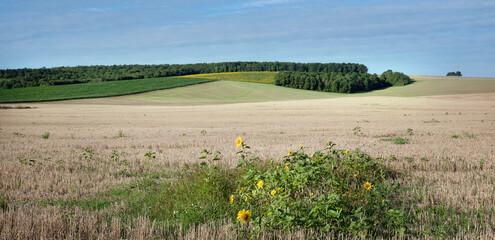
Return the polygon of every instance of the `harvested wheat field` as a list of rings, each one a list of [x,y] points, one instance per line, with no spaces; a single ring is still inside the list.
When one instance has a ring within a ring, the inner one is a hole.
[[[415,216],[414,223],[409,223],[405,237],[416,238],[447,237],[492,239],[495,235],[495,93],[474,94],[410,97],[371,96],[213,105],[175,106],[133,104],[122,105],[80,100],[71,102],[28,104],[32,109],[0,109],[0,195],[3,209],[0,213],[0,239],[60,239],[118,239],[122,237],[132,239],[169,238],[196,239],[221,239],[245,237],[242,231],[234,227],[235,216],[220,222],[207,222],[191,228],[172,228],[169,224],[155,221],[151,215],[152,209],[123,218],[118,214],[134,207],[114,196],[121,196],[117,189],[128,187],[140,191],[158,181],[174,182],[182,168],[200,163],[203,149],[222,152],[221,159],[216,163],[233,168],[239,163],[235,141],[239,135],[261,161],[280,160],[291,148],[293,152],[302,145],[305,152],[310,153],[323,148],[328,141],[333,141],[338,149],[360,150],[382,160],[384,165],[399,175],[394,180],[403,190],[400,197],[406,214]],[[296,230],[291,233],[266,232],[261,238],[317,238],[319,233]],[[144,178],[150,185],[139,185]],[[336,238],[348,238],[336,234]]]

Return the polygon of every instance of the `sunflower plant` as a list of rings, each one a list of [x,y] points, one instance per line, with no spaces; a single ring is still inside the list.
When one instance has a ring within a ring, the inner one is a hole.
[[[237,152],[239,156],[238,173],[239,177],[236,183],[236,191],[232,193],[230,201],[234,207],[239,209],[238,220],[239,224],[248,223],[255,229],[278,229],[289,230],[299,228],[313,228],[326,231],[341,232],[358,236],[372,236],[377,234],[393,237],[402,235],[405,231],[402,211],[394,208],[394,202],[393,193],[398,186],[393,184],[388,180],[392,174],[382,166],[379,161],[358,150],[351,151],[334,149],[335,144],[329,142],[324,150],[317,151],[309,155],[304,152],[304,148],[300,147],[297,151],[291,151],[279,161],[272,160],[264,164],[249,152],[249,147],[239,136],[236,146],[242,149]],[[249,221],[244,221],[246,211],[249,211]],[[377,229],[383,232],[377,233]]]

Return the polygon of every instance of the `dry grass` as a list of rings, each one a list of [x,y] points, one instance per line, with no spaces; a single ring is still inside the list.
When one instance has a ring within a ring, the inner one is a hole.
[[[203,148],[222,151],[226,164],[236,164],[234,139],[241,135],[261,159],[267,160],[284,156],[289,148],[295,149],[304,144],[308,152],[322,148],[329,139],[336,143],[338,148],[360,149],[376,157],[387,157],[386,166],[403,173],[403,177],[398,179],[401,184],[412,187],[408,193],[413,197],[422,196],[417,205],[425,209],[432,206],[444,206],[456,209],[495,211],[494,183],[495,177],[495,94],[474,94],[443,96],[402,98],[398,97],[364,97],[205,106],[140,106],[65,104],[31,104],[36,109],[8,109],[0,111],[0,193],[9,199],[8,209],[0,213],[0,239],[47,238],[125,238],[140,239],[151,237],[167,238],[166,227],[159,226],[147,219],[136,219],[135,225],[126,225],[118,219],[105,219],[105,212],[87,212],[80,210],[71,213],[72,220],[64,219],[66,209],[56,206],[40,206],[40,202],[79,198],[100,194],[117,185],[129,182],[141,174],[162,171],[172,172],[183,163],[197,163]],[[200,236],[207,238],[228,238],[231,233],[224,227],[208,232],[213,227],[205,225],[180,238],[191,239]],[[489,226],[475,235],[461,235],[457,237],[491,238],[495,237],[493,228]],[[113,150],[127,160],[128,165],[120,165],[111,158]],[[398,145],[381,138],[409,138],[409,144]],[[156,158],[151,164],[144,154],[151,151],[156,153]],[[485,225],[495,226],[495,217],[487,215]],[[48,140],[41,137],[44,132],[51,132]],[[432,218],[432,214],[422,213],[422,219]],[[119,175],[122,171],[130,172],[135,176]],[[418,223],[416,231],[427,226]],[[361,131],[356,135],[354,129],[358,125]],[[119,233],[119,226],[127,226]],[[111,208],[126,208],[116,205]],[[408,134],[408,127],[414,131]],[[456,140],[452,135],[460,135]]]

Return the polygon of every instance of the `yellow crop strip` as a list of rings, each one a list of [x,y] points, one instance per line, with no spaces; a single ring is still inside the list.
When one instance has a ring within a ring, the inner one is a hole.
[[[241,81],[244,82],[252,82],[268,84],[273,84],[275,75],[279,72],[224,72],[222,73],[217,73],[199,74],[183,76],[181,77],[191,78],[189,77],[196,78],[201,78],[219,80]]]

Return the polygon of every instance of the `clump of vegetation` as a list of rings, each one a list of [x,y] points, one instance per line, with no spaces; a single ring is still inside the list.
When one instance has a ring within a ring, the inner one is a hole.
[[[380,139],[383,141],[391,141],[395,144],[405,144],[409,143],[409,139],[405,138],[402,138],[398,137],[393,139],[392,138]]]
[[[447,76],[451,76],[460,77],[462,76],[462,73],[459,71],[455,71],[457,72],[449,72],[445,75]]]
[[[50,132],[44,132],[46,133],[42,134],[42,138],[44,139],[48,139],[50,136]]]
[[[281,72],[275,76],[275,85],[308,90],[343,93],[351,93],[365,91],[369,91],[391,86],[405,86],[413,81],[405,74],[388,70],[379,76],[376,74],[371,74],[364,72],[307,72],[289,71]]]
[[[0,192],[0,209],[5,210],[7,208],[9,201],[9,199]]]
[[[427,121],[422,121],[425,123],[437,123],[441,122],[433,118],[432,119]]]
[[[236,185],[236,191],[231,194],[229,201],[238,210],[237,219],[241,224],[251,223],[254,229],[276,229],[289,230],[301,228],[328,231],[363,237],[379,236],[386,237],[398,237],[403,236],[405,229],[405,214],[397,207],[394,193],[399,187],[390,183],[391,173],[384,168],[377,160],[357,150],[353,151],[332,149],[336,145],[330,142],[324,150],[315,152],[310,155],[305,154],[302,146],[295,152],[290,151],[281,161],[271,161],[268,166],[262,165],[257,157],[250,157],[249,147],[239,138],[236,145],[243,148],[238,153],[240,157],[240,162],[238,166],[240,178]]]

